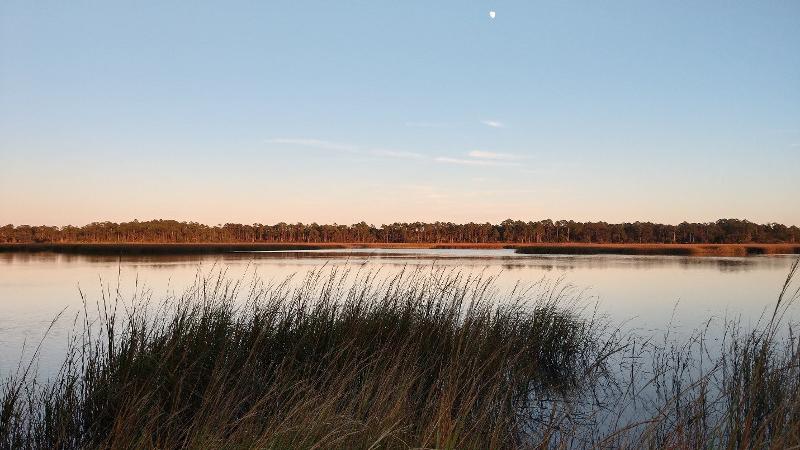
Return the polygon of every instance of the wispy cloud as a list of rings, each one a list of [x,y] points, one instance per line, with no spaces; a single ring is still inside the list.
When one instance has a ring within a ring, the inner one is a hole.
[[[473,150],[468,153],[468,156],[472,158],[490,160],[506,160],[504,161],[522,159],[522,157],[517,155],[512,154],[478,150]]]
[[[333,142],[318,139],[300,138],[275,138],[273,139],[268,139],[264,142],[271,144],[279,144],[301,146],[320,149],[342,151],[353,152],[358,151],[358,147],[353,145]]]
[[[482,159],[469,159],[445,157],[436,157],[434,160],[437,162],[442,163],[462,165],[471,166],[517,166],[520,164],[514,162],[490,160]]]
[[[375,150],[370,150],[370,154],[378,156],[383,156],[396,158],[411,159],[425,159],[425,156],[419,153],[412,152],[391,150],[381,149],[373,149]]]
[[[481,123],[492,128],[506,128],[506,125],[502,122],[495,120],[485,120],[481,121]]]
[[[474,150],[468,153],[465,158],[443,156],[433,157],[417,152],[379,148],[368,148],[350,144],[310,138],[272,138],[264,141],[269,144],[287,145],[342,152],[356,155],[364,159],[371,157],[392,158],[425,161],[466,166],[481,166],[485,167],[500,166],[522,166],[518,162],[522,157],[508,153]]]

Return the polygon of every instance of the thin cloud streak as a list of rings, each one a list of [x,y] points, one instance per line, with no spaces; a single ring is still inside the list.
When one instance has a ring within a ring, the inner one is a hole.
[[[418,160],[425,159],[425,155],[413,152],[391,150],[381,149],[370,150],[371,154],[378,156],[383,156],[395,158],[410,159],[414,159]]]
[[[499,121],[493,120],[485,120],[481,121],[481,123],[492,128],[506,128],[505,124]]]
[[[442,156],[430,157],[420,153],[407,151],[384,149],[362,149],[355,145],[308,138],[274,138],[265,140],[266,143],[273,144],[300,146],[317,149],[339,151],[358,155],[426,161],[466,166],[481,166],[486,167],[509,166],[521,166],[516,162],[512,162],[521,158],[513,154],[475,150],[468,153],[468,158],[458,158]]]
[[[445,157],[437,157],[433,160],[440,163],[453,164],[459,165],[474,166],[519,166],[519,164],[511,162],[490,160],[474,159],[469,159]]]
[[[487,151],[477,150],[473,150],[468,153],[468,156],[472,158],[490,160],[517,160],[522,158],[520,156],[507,153],[503,153]]]

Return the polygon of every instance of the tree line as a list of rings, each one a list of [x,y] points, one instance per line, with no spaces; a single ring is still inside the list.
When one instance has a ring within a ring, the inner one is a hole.
[[[659,224],[648,222],[617,223],[558,220],[523,221],[508,219],[498,224],[484,223],[459,224],[447,222],[425,223],[421,222],[384,224],[379,227],[362,222],[350,225],[327,224],[279,223],[274,225],[254,224],[250,225],[230,223],[211,226],[194,222],[182,222],[174,220],[161,220],[122,222],[96,222],[83,226],[53,226],[7,225],[0,228],[0,243],[249,243],[253,242],[276,243],[481,243],[745,243],[800,243],[800,228],[775,223],[757,224],[746,220],[725,219],[704,223]]]

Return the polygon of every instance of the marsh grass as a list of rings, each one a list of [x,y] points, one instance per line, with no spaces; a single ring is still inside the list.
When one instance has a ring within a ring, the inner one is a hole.
[[[761,448],[770,449],[800,448],[800,350],[795,332],[796,324],[789,320],[800,296],[800,287],[796,287],[798,260],[793,264],[776,300],[753,325],[746,325],[738,318],[725,318],[720,329],[713,329],[711,317],[703,327],[682,338],[671,336],[669,330],[662,336],[630,336],[626,344],[627,351],[616,355],[620,367],[604,394],[605,401],[597,404],[594,411],[601,419],[591,428],[579,431],[593,436],[590,448],[638,448],[717,449]]]
[[[65,363],[57,375],[41,384],[24,369],[6,380],[0,392],[0,446],[7,448],[702,448],[790,448],[800,444],[800,347],[788,315],[800,292],[792,283],[799,266],[795,261],[776,302],[752,329],[734,320],[725,321],[722,335],[715,340],[708,326],[685,339],[625,334],[592,312],[576,290],[560,282],[545,282],[499,295],[492,277],[464,277],[456,271],[415,269],[390,277],[355,268],[314,270],[302,280],[262,281],[256,278],[232,281],[221,270],[214,276],[199,275],[188,291],[156,303],[146,295],[127,300],[109,289],[92,315],[88,302]]]
[[[800,260],[795,260],[775,302],[749,331],[737,320],[727,321],[717,355],[708,351],[713,345],[707,335],[708,329],[700,330],[682,346],[665,346],[653,350],[653,382],[657,387],[657,411],[648,422],[640,438],[640,445],[655,448],[798,448],[800,443],[800,342],[795,332],[795,324],[788,320],[790,312],[800,297],[800,288],[794,285]]]
[[[493,448],[526,446],[526,429],[537,398],[565,396],[603,368],[603,349],[594,338],[599,323],[580,318],[566,288],[549,288],[530,303],[528,289],[515,290],[503,304],[494,298],[491,278],[470,278],[442,270],[406,272],[384,280],[374,273],[315,270],[299,283],[232,282],[221,273],[216,278],[200,277],[182,296],[161,302],[102,300],[95,322],[86,308],[83,327],[57,377],[40,386],[25,373],[11,378],[3,386],[0,443],[9,448],[57,448],[102,447],[115,448],[359,448],[382,447]]]
[[[517,246],[515,252],[519,254],[544,254],[601,255],[677,256],[738,257],[761,255],[800,254],[800,245],[792,244],[771,244],[767,243],[741,244],[638,244],[632,243],[618,244],[569,243],[551,244],[546,243],[533,245],[526,244]]]
[[[0,243],[0,253],[38,253],[42,252],[53,253],[95,255],[183,255],[206,254],[222,254],[231,252],[315,250],[345,248],[342,244],[274,243],[72,243],[47,242],[43,243],[22,243],[12,244]]]

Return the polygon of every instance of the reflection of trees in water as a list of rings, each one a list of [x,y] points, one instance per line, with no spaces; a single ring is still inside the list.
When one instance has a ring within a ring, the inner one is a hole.
[[[559,261],[552,261],[552,257],[536,258],[539,263],[535,265],[545,270],[601,269],[620,268],[643,269],[673,268],[692,269],[714,269],[724,272],[738,272],[759,269],[782,269],[788,267],[795,258],[791,256],[741,257],[687,257],[665,256],[617,256],[596,255],[592,256],[558,257]],[[531,263],[523,266],[530,267]]]
[[[7,264],[51,263],[58,264],[86,263],[91,264],[144,264],[154,268],[173,268],[200,264],[284,261],[303,261],[307,264],[317,260],[321,264],[381,264],[392,266],[437,264],[450,266],[475,267],[498,266],[504,270],[513,271],[533,269],[549,272],[582,269],[621,269],[626,268],[638,270],[667,268],[698,269],[714,269],[727,274],[753,270],[772,270],[787,268],[796,257],[789,255],[734,257],[648,256],[602,255],[502,255],[503,250],[497,250],[498,255],[492,255],[490,251],[483,251],[480,255],[428,252],[424,253],[394,252],[390,250],[374,251],[282,251],[260,252],[234,252],[211,255],[205,254],[169,255],[95,255],[40,253],[0,253],[0,263]]]
[[[577,267],[573,265],[560,265],[546,264],[544,265],[535,265],[536,269],[539,269],[548,272],[555,270],[565,271],[566,270],[571,270]],[[516,264],[509,263],[501,265],[504,270],[512,271],[524,269],[532,267],[531,265],[525,264]]]

